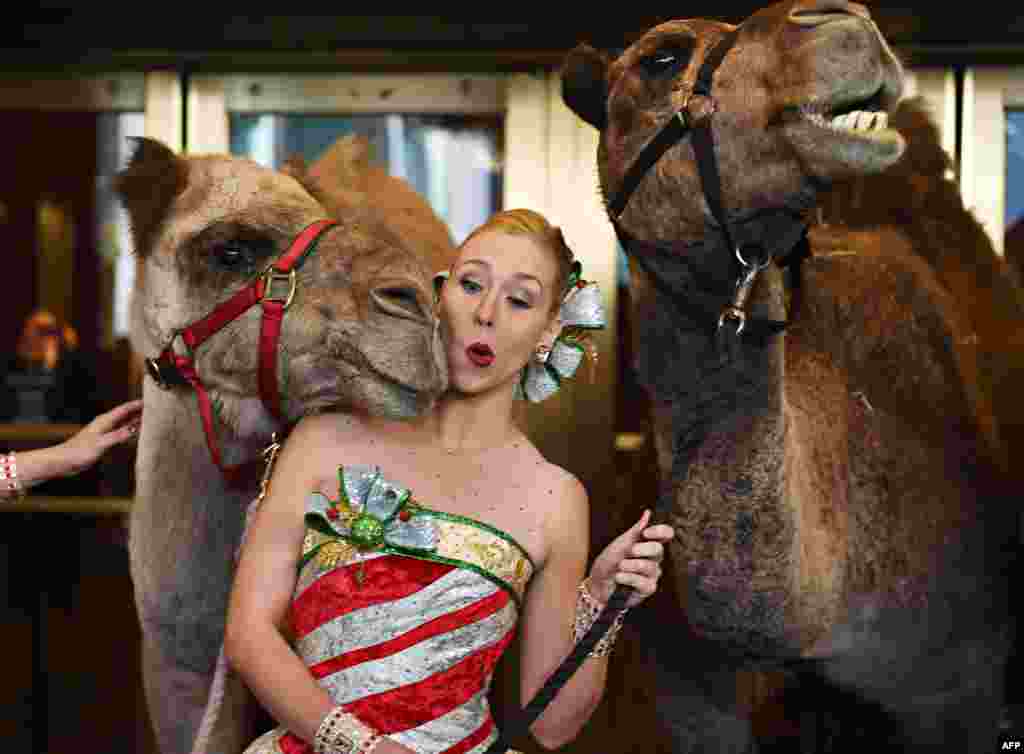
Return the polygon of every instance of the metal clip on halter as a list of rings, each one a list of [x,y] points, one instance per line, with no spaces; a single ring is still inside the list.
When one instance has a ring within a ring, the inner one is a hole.
[[[271,443],[261,452],[265,462],[265,469],[260,484],[260,489],[257,500],[261,501],[265,498],[269,488],[269,484],[276,459],[282,445],[282,439],[277,432],[273,432]]]
[[[296,271],[293,267],[286,272],[279,271],[273,264],[266,268],[262,276],[263,280],[263,301],[272,301],[283,302],[283,309],[287,310],[292,302],[296,293],[297,283]],[[275,297],[272,292],[272,287],[275,282],[282,282],[288,284],[288,291],[286,295],[279,295]]]
[[[171,339],[170,343],[158,357],[145,358],[145,365],[148,373],[158,387],[164,390],[170,390],[175,387],[189,385],[188,381],[183,376],[173,361],[174,347],[173,349],[174,340],[181,338],[185,348],[191,357],[191,350],[182,337],[180,332],[175,332]]]
[[[170,379],[169,374],[165,376],[164,372],[161,368],[160,362],[154,358],[146,358],[145,363],[146,368],[149,375],[157,386],[162,389],[166,390],[170,390]]]
[[[735,247],[735,255],[743,269],[741,276],[737,281],[735,293],[731,304],[724,308],[718,320],[718,329],[722,328],[727,319],[732,319],[738,322],[736,336],[743,332],[746,322],[746,314],[744,308],[757,276],[771,261],[770,256],[762,262],[754,263],[748,262],[743,256],[739,247]]]

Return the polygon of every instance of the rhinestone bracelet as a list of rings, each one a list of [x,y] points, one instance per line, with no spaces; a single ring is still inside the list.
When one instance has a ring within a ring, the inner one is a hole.
[[[9,452],[5,455],[0,455],[0,486],[6,495],[21,501],[27,493],[18,479],[15,452]]]
[[[341,705],[335,707],[325,716],[316,733],[313,744],[316,754],[369,754],[381,739],[381,735],[344,710]]]
[[[589,577],[577,586],[577,598],[574,625],[574,642],[578,643],[597,619],[605,605],[592,596],[588,588]],[[609,655],[622,627],[627,609],[618,614],[606,633],[595,645],[588,657],[599,658]]]

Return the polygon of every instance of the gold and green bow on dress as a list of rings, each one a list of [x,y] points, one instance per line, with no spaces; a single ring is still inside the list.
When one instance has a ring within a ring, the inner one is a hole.
[[[412,515],[416,506],[411,503],[409,490],[387,480],[376,466],[355,465],[339,467],[339,496],[335,501],[318,492],[311,493],[308,498],[305,519],[307,528],[321,535],[313,546],[304,548],[300,569],[315,555],[323,567],[333,567],[337,562],[346,561],[358,552],[380,551],[404,554],[427,554],[436,550],[439,539],[438,528],[429,517]]]

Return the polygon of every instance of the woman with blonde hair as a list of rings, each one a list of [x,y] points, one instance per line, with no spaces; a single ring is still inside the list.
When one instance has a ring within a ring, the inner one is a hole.
[[[660,577],[664,542],[674,534],[668,525],[648,526],[650,511],[595,557],[588,575],[589,515],[586,489],[571,473],[546,461],[512,419],[515,399],[544,400],[574,373],[585,354],[585,333],[604,324],[598,288],[584,281],[560,230],[529,209],[500,212],[466,238],[450,271],[439,277],[437,301],[449,369],[449,390],[429,413],[409,422],[337,413],[306,417],[295,427],[276,462],[267,495],[254,516],[243,545],[229,609],[225,648],[230,663],[281,726],[252,743],[247,754],[321,752],[484,752],[498,736],[486,701],[494,667],[520,624],[523,636],[520,680],[523,701],[532,697],[572,648],[619,583],[632,586],[631,607],[652,594]],[[599,644],[530,730],[539,743],[552,750],[575,738],[602,698],[615,628]]]

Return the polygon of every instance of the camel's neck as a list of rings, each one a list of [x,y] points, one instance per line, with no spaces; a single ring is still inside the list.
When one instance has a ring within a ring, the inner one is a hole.
[[[237,543],[247,504],[255,497],[258,485],[250,484],[243,487],[231,486],[211,457],[192,394],[160,390],[147,379],[144,393],[145,415],[136,461],[136,502],[133,517],[151,517],[181,530],[174,535],[179,545],[188,540],[200,551],[208,551],[211,543],[206,540],[211,534]],[[229,441],[220,447],[229,459],[238,459],[243,449]]]
[[[212,674],[219,653],[234,567],[234,557],[245,525],[247,505],[257,496],[257,484],[247,489],[231,489],[210,458],[195,407],[194,396],[163,391],[147,380],[144,389],[144,418],[136,462],[136,491],[131,520],[130,550],[137,605],[143,626],[160,642],[168,642],[176,664],[193,671]]]
[[[136,496],[142,505],[159,507],[161,515],[177,523],[198,515],[213,516],[212,508],[230,511],[229,518],[237,511],[244,511],[245,503],[253,497],[253,489],[232,487],[211,457],[196,406],[195,395],[187,392],[162,390],[146,379],[144,391],[144,418],[136,462]],[[244,450],[228,440],[220,449],[229,459],[239,457]],[[188,537],[196,532],[183,532],[182,536]]]
[[[788,425],[785,414],[784,385],[785,334],[755,342],[742,339],[733,348],[721,349],[707,331],[687,329],[685,322],[671,327],[662,308],[653,307],[642,321],[639,342],[658,343],[657,351],[641,358],[653,380],[656,441],[662,473],[673,482],[665,502],[672,507],[668,518],[677,531],[672,554],[678,589],[687,596],[690,624],[746,651],[772,655],[807,642],[788,614],[799,525],[786,497]],[[748,303],[748,313],[755,317],[786,320],[784,272],[771,265],[761,275]]]
[[[726,323],[723,331],[712,336],[703,331],[680,332],[681,343],[690,346],[679,355],[692,359],[693,378],[686,387],[669,396],[672,433],[672,472],[676,484],[709,466],[735,469],[737,474],[748,476],[768,468],[775,469],[784,439],[782,388],[784,349],[783,335],[750,337],[745,333],[732,333],[733,324]],[[785,293],[781,271],[770,266],[761,274],[746,309],[751,319],[785,320]],[[738,493],[727,487],[722,494],[745,496],[745,485],[740,483]]]
[[[745,306],[749,325],[738,336],[726,331],[735,329],[735,323],[726,324],[721,334],[714,331],[719,312],[732,300],[736,277],[735,264],[726,248],[700,248],[687,263],[673,262],[670,255],[633,257],[635,342],[642,344],[635,361],[640,377],[675,429],[677,437],[672,438],[674,454],[712,428],[719,430],[738,417],[761,416],[772,411],[781,387],[781,337],[768,335],[762,323],[786,320],[786,294],[782,271],[772,264],[759,274]]]

